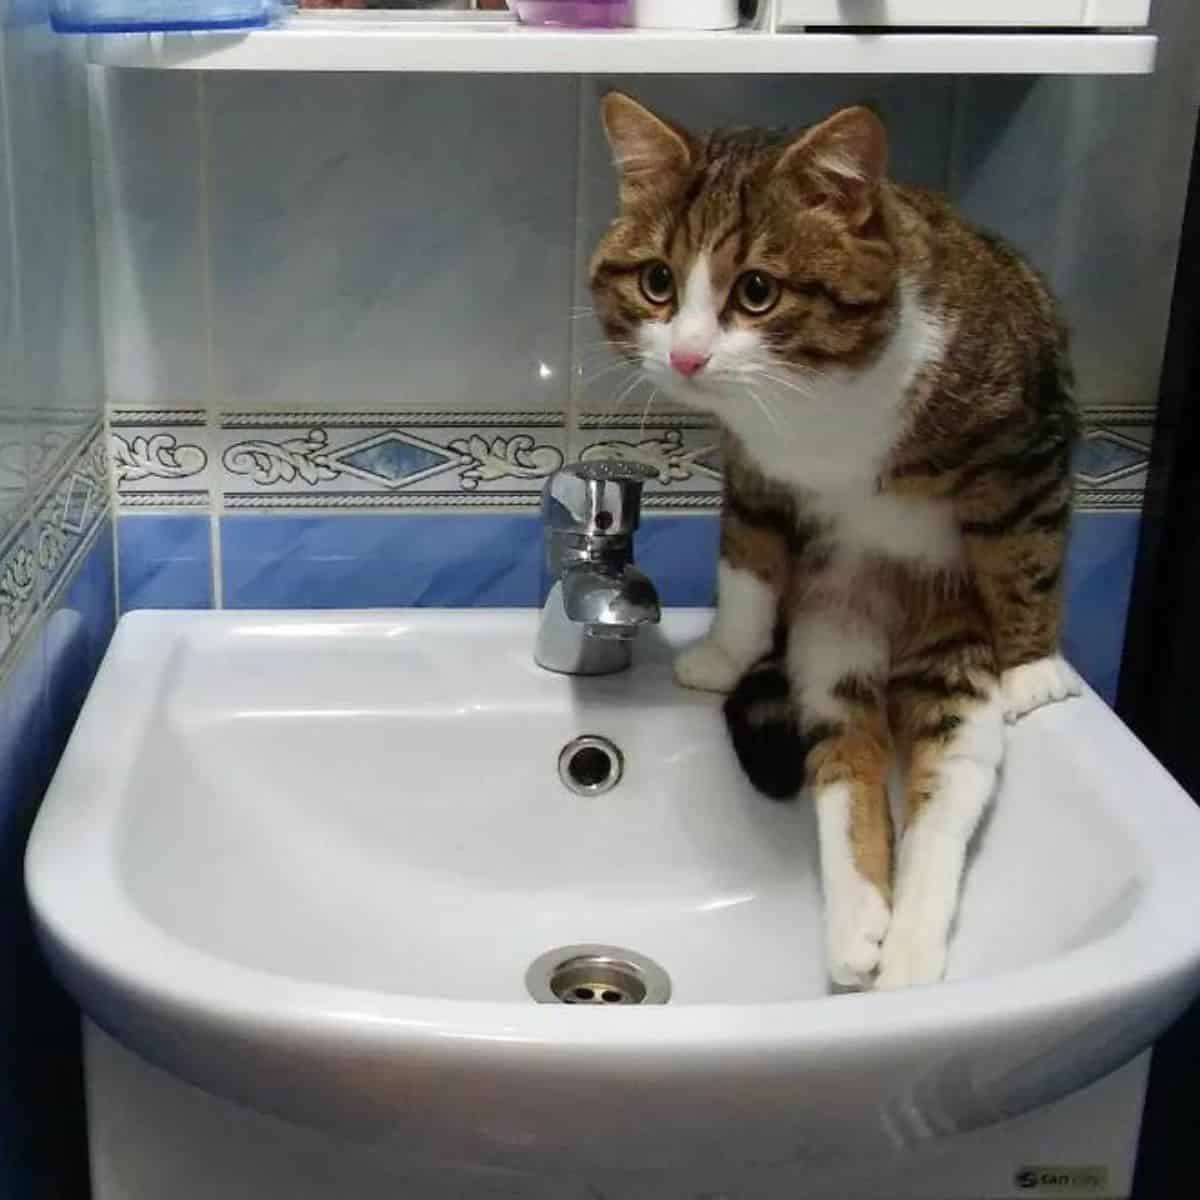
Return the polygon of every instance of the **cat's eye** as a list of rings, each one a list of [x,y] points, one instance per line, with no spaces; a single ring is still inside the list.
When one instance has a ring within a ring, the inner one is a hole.
[[[780,288],[774,277],[762,271],[752,270],[741,274],[735,285],[734,298],[739,307],[751,315],[763,315],[771,310],[779,300]]]
[[[674,277],[670,267],[659,259],[646,265],[642,270],[640,276],[640,286],[645,297],[652,303],[659,305],[668,303],[673,299],[675,291]]]

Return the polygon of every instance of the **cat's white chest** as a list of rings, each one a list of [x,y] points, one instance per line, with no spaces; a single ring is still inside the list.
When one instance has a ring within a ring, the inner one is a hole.
[[[895,496],[865,488],[842,489],[813,495],[812,507],[828,522],[836,560],[853,570],[866,558],[898,562],[919,570],[952,572],[962,564],[962,546],[960,529],[952,506],[946,501]]]

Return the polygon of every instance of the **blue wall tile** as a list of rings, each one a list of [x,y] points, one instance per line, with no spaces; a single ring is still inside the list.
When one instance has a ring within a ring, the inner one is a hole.
[[[77,1008],[52,978],[36,946],[23,888],[23,858],[26,841],[42,796],[112,632],[114,617],[111,526],[105,519],[93,545],[53,611],[37,631],[0,688],[0,977],[5,983],[0,989],[0,1196],[17,1200],[84,1194],[86,1175],[86,1138]]]
[[[1078,513],[1074,520],[1067,564],[1067,619],[1064,643],[1066,654],[1092,686],[1110,705],[1115,700],[1140,524],[1140,513]]]
[[[108,644],[115,623],[114,548],[111,523],[105,521],[96,541],[63,594],[56,611],[49,619],[44,637],[48,638],[47,675],[48,732],[51,739],[51,752],[56,760],[63,748]],[[57,647],[68,640],[71,648],[65,653]]]
[[[279,516],[241,515],[224,517],[221,530],[225,602],[231,608],[301,608],[417,606],[532,605],[539,601],[542,527],[534,514],[515,516],[447,515]],[[1081,513],[1076,518],[1068,559],[1068,612],[1065,645],[1071,660],[1107,701],[1114,699],[1139,526],[1137,513]],[[637,542],[637,559],[655,582],[665,605],[703,606],[713,603],[719,531],[716,515],[650,516],[644,518]],[[201,606],[209,601],[191,569],[207,558],[207,527],[172,541],[156,568],[124,558],[159,543],[159,525],[204,525],[203,518],[138,518],[122,520],[122,595],[128,595],[127,573],[150,582],[139,591],[140,604],[184,605],[173,576],[183,562]],[[140,539],[127,551],[126,523],[154,521],[154,539]],[[196,541],[192,552],[184,549],[187,539]]]
[[[541,583],[541,526],[536,515],[484,515],[226,516],[221,521],[224,603],[228,608],[301,608],[417,606],[519,606],[537,604]]]
[[[1139,514],[1086,512],[1075,517],[1067,564],[1067,619],[1064,643],[1068,657],[1108,703],[1114,702],[1140,523]],[[665,604],[703,606],[713,603],[715,592],[715,562],[718,549],[718,522],[715,516],[651,517],[645,518],[638,537],[637,554],[639,562],[655,582]]]
[[[1068,657],[1105,700],[1112,704],[1115,698],[1140,522],[1139,514],[1086,512],[1075,517],[1067,563],[1067,618],[1064,643]],[[705,606],[713,603],[715,592],[715,561],[718,550],[719,530],[716,516],[650,517],[644,519],[637,546],[638,561],[655,582],[665,603],[675,605]]]
[[[689,516],[645,516],[636,539],[636,555],[638,563],[654,582],[664,604],[684,606],[710,606],[715,603],[717,558],[719,539],[719,522],[715,514]]]
[[[118,524],[120,611],[149,608],[209,608],[212,604],[212,576],[210,522],[208,516],[186,515],[141,515],[121,517]]]

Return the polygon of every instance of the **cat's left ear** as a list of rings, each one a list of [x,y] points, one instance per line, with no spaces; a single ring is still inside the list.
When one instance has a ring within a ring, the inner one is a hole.
[[[859,106],[842,110],[799,136],[784,152],[775,168],[776,173],[793,174],[807,193],[816,195],[842,212],[851,225],[857,228],[866,223],[874,211],[878,194],[887,167],[887,137],[882,122],[867,108]]]
[[[604,96],[601,107],[605,130],[620,175],[622,200],[625,201],[642,189],[656,186],[663,176],[677,176],[687,171],[691,165],[695,149],[692,139],[684,130],[661,118],[629,96],[618,91],[611,91]]]

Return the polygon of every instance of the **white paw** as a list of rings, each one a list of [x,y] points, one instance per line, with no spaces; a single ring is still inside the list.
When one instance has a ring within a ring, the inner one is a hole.
[[[1082,689],[1080,681],[1073,668],[1059,655],[1053,655],[1004,671],[1001,676],[1000,687],[1006,722],[1011,724],[1030,712],[1047,704],[1080,694]]]
[[[944,975],[947,953],[947,942],[936,933],[929,933],[918,929],[893,925],[883,945],[876,989],[885,990],[938,983]]]
[[[833,982],[841,986],[867,988],[880,959],[880,948],[888,928],[891,910],[876,886],[856,875],[852,880],[848,880],[828,896],[826,906],[826,934],[828,971]]]
[[[715,641],[706,638],[684,651],[675,659],[674,670],[676,681],[686,688],[723,693],[730,693],[741,677],[744,670],[728,656]]]

